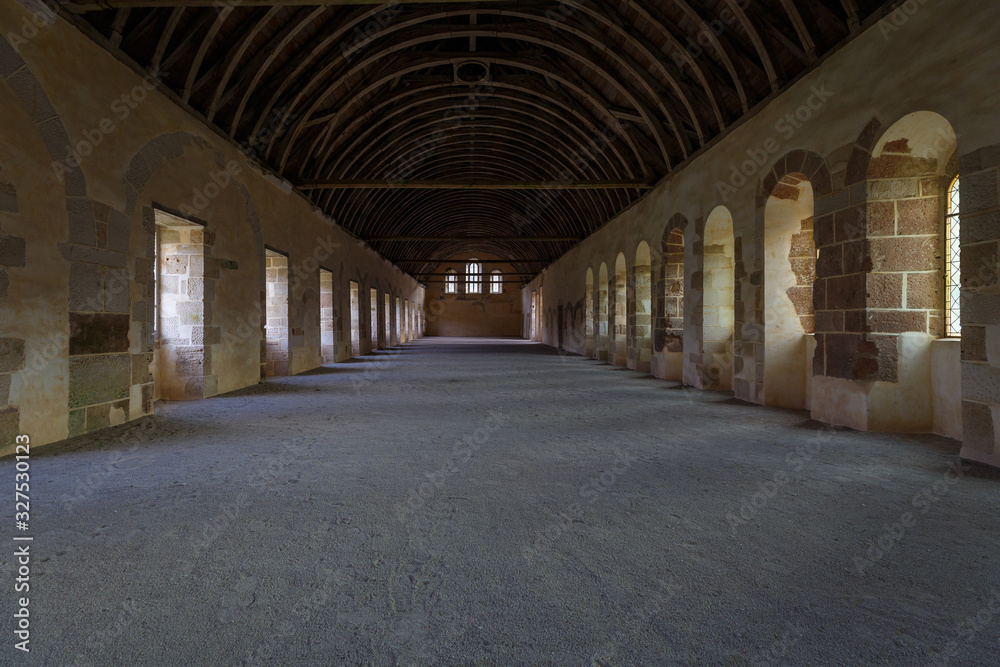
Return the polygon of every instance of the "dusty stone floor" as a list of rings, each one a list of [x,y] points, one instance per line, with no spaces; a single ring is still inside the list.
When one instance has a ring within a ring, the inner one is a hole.
[[[823,665],[994,664],[1000,645],[1000,476],[983,468],[955,467],[957,444],[938,438],[825,430],[801,413],[743,405],[722,394],[696,391],[526,342],[426,339],[398,349],[199,402],[159,405],[156,417],[33,452],[32,460],[31,656],[24,662],[9,636],[0,656],[3,664],[102,665],[372,664],[376,665],[807,664]],[[14,608],[12,547],[3,554],[7,609]],[[6,484],[13,485],[13,462],[6,460]]]

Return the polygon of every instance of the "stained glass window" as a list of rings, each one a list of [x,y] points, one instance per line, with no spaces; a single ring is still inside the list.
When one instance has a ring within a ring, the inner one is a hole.
[[[946,220],[946,315],[946,336],[959,337],[961,333],[961,321],[960,312],[961,292],[960,279],[961,275],[960,252],[960,199],[959,180],[956,176],[949,189],[948,196],[948,210]]]

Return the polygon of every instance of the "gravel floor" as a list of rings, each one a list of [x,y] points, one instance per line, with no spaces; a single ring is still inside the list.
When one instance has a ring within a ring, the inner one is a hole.
[[[822,428],[804,413],[745,405],[722,394],[692,390],[520,340],[424,339],[401,348],[198,402],[157,405],[157,416],[32,452],[31,655],[20,654],[10,633],[0,663],[60,665],[516,665],[997,664],[1000,645],[1000,477],[989,469],[958,465],[956,442],[934,437],[860,433]],[[2,556],[9,614],[15,611],[13,547]],[[3,465],[13,486],[14,463]]]

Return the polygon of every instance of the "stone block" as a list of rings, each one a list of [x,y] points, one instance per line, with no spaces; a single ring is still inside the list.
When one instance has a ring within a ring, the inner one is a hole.
[[[0,234],[0,266],[19,268],[26,267],[26,242],[24,238],[14,236],[5,234]]]
[[[928,326],[927,315],[926,311],[890,310],[868,311],[868,327],[871,332],[887,334],[897,334],[907,332],[927,332]]]
[[[853,310],[865,308],[866,302],[866,277],[863,273],[854,275],[831,278],[827,281],[827,310]]]
[[[843,244],[844,260],[844,274],[850,274],[870,271],[872,264],[867,240],[862,239]]]
[[[59,118],[52,118],[49,120],[36,125],[49,155],[52,159],[61,161],[66,158],[66,148],[71,143],[62,122]]]
[[[843,246],[838,244],[833,246],[824,247],[819,250],[819,257],[816,262],[816,276],[822,278],[828,278],[844,275],[843,252]]]
[[[0,446],[7,448],[11,447],[16,444],[16,439],[19,434],[19,410],[13,409],[8,409],[0,410]]]
[[[1000,244],[992,241],[973,245],[963,245],[961,252],[961,284],[963,289],[979,289],[997,284],[997,267]]]
[[[70,358],[69,407],[76,408],[125,399],[129,397],[131,374],[131,355],[127,354],[114,355],[88,356]]]
[[[881,309],[898,309],[903,307],[903,273],[872,273],[867,276],[867,305],[872,308]]]
[[[834,217],[835,221],[835,234],[837,242],[851,241],[865,237],[867,232],[867,207],[864,205],[856,205],[849,208],[841,210],[836,212]]]
[[[933,310],[940,309],[943,302],[942,290],[943,282],[940,275],[936,273],[909,273],[907,279],[906,308]]]
[[[74,243],[90,246],[97,246],[95,227],[95,222],[93,214],[93,206],[90,200],[83,197],[69,197],[66,202],[66,206],[68,217],[69,240]]]
[[[962,407],[963,446],[991,455],[996,446],[996,439],[993,415],[990,404],[963,399]],[[963,363],[963,374],[967,365]]]
[[[6,270],[0,268],[0,299],[7,298],[10,282]]]
[[[18,213],[19,207],[16,191],[12,184],[4,182],[0,182],[0,212]]]
[[[86,313],[77,313],[73,312],[69,314],[70,331],[69,352],[70,356],[74,356],[129,352],[129,332],[130,318],[128,314]]]
[[[940,244],[935,237],[891,237],[870,239],[869,244],[873,270],[880,272],[916,271],[933,271],[939,269],[941,251]]]
[[[192,344],[197,345],[209,345],[221,343],[221,329],[217,327],[209,327],[197,326],[192,328]]]
[[[86,433],[86,411],[85,407],[80,409],[72,410],[69,412],[68,423],[68,437],[74,437]]]
[[[59,248],[64,258],[72,262],[80,262],[115,268],[124,268],[127,264],[127,255],[97,248],[71,244],[60,243]]]
[[[8,85],[27,111],[31,115],[33,122],[38,123],[54,117],[56,113],[44,91],[31,71],[24,67],[12,74],[7,80]],[[60,149],[64,152],[55,154],[49,153],[53,157],[64,157],[65,145]]]
[[[986,327],[980,326],[963,326],[961,333],[961,355],[962,361],[979,362],[987,362],[986,331]]]
[[[786,294],[795,308],[797,314],[801,315],[809,315],[813,313],[813,290],[811,286],[795,286],[787,289]]]
[[[893,236],[895,232],[896,203],[891,201],[874,201],[867,204],[866,222],[867,234],[868,238],[887,236]]]
[[[188,274],[189,258],[187,255],[169,255],[164,258],[160,266],[160,274],[184,275]]]
[[[104,311],[115,313],[128,313],[130,309],[130,277],[127,269],[105,269],[103,277]]]
[[[840,333],[844,331],[844,311],[822,311],[815,314],[815,331],[820,332]]]
[[[181,326],[194,325],[205,325],[206,321],[206,315],[204,305],[198,301],[190,301],[177,304],[177,315]]]
[[[963,399],[987,403],[1000,403],[1000,369],[987,364],[967,362],[962,364],[962,395]]]
[[[835,193],[822,197],[818,197],[815,201],[815,216],[824,216],[835,211],[846,208],[850,205],[850,191],[847,189],[843,189]]]
[[[0,375],[0,409],[3,409],[7,407],[10,400],[11,375],[6,373]]]
[[[0,39],[0,77],[7,77],[25,64],[23,61],[6,39]]]
[[[206,349],[202,346],[189,346],[183,347],[179,346],[175,348],[176,357],[175,372],[180,376],[201,376],[211,373],[211,368],[210,355],[206,354]]]
[[[916,179],[892,179],[888,180],[869,181],[869,187],[868,196],[869,200],[893,200],[913,198],[919,196],[919,181]]]
[[[150,368],[153,362],[153,354],[133,354],[131,358],[131,385],[150,383],[154,381]]]
[[[106,402],[105,404],[90,406],[86,408],[86,431],[90,432],[111,426],[110,412],[112,405]]]
[[[102,278],[100,268],[94,265],[74,262],[70,264],[69,279],[69,310],[80,312],[96,312],[103,309],[104,300],[102,290]]]
[[[859,364],[860,368],[867,368],[867,376],[858,378],[863,379],[887,382],[898,382],[898,337],[894,335],[871,335],[868,339],[866,349],[874,352],[874,360],[875,368],[870,368],[872,361],[871,354],[867,354],[865,358],[861,359]]]
[[[0,338],[0,373],[8,373],[21,370],[25,367],[25,344],[24,340],[15,338]]]
[[[963,214],[969,214],[998,207],[998,175],[993,169],[962,177],[960,197],[961,198],[960,209]]]
[[[162,294],[180,294],[180,278],[176,275],[164,275],[160,277],[160,288]]]
[[[938,234],[940,229],[940,200],[936,197],[928,198],[904,200],[896,202],[898,212],[897,235],[931,235]]]
[[[970,324],[988,325],[995,324],[1000,324],[1000,295],[982,294],[971,292],[963,292],[961,307],[963,327]]]

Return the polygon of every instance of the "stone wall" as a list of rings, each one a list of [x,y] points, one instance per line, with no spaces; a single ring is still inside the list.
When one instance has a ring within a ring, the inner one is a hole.
[[[524,289],[526,307],[532,291],[545,289],[546,299],[569,304],[587,299],[585,275],[613,267],[620,252],[630,259],[644,243],[653,249],[654,374],[703,388],[727,388],[713,378],[731,378],[736,399],[806,408],[820,421],[866,429],[962,434],[953,389],[961,376],[966,458],[996,462],[998,401],[990,336],[998,235],[988,231],[974,237],[966,230],[980,220],[998,225],[996,156],[1000,133],[994,110],[1000,102],[1000,64],[980,57],[992,46],[981,26],[993,19],[983,6],[925,3],[896,30],[884,31],[874,24],[715,143],[694,156],[631,207],[567,253]],[[962,183],[963,323],[961,368],[945,344],[933,345],[943,332],[943,187],[959,171]],[[724,326],[709,334],[709,289],[715,290],[715,253],[708,253],[707,219],[722,206],[732,218],[732,320],[735,330],[731,337]],[[766,240],[767,205],[785,189],[808,184],[813,202],[792,228]],[[680,248],[665,242],[680,219],[691,221],[684,238],[684,319],[674,327],[667,272],[677,281]],[[590,298],[597,341],[606,289],[614,311],[614,273],[595,279]],[[587,349],[584,325],[577,336],[565,331],[545,341],[582,355]],[[786,402],[765,378],[793,377],[798,387]],[[768,286],[765,276],[778,264],[786,284]],[[783,336],[792,343],[784,353],[772,345]],[[961,63],[963,77],[954,77],[954,63]]]
[[[288,373],[303,372],[331,358],[321,305],[319,269],[338,270],[332,303],[336,360],[346,359],[348,335],[341,304],[347,297],[343,274],[364,276],[363,290],[376,283],[412,303],[423,303],[423,290],[413,280],[348,235],[309,202],[256,164],[248,151],[234,145],[158,92],[156,79],[133,72],[60,18],[21,41],[20,31],[32,14],[14,0],[0,1],[0,453],[10,453],[13,435],[26,432],[37,446],[152,413],[156,383],[172,374],[180,388],[172,397],[210,396],[259,382],[268,360],[266,342],[265,244],[286,254],[290,287]],[[168,242],[168,258],[188,257],[185,270],[176,274],[178,295],[185,295],[186,322],[170,333],[171,358],[157,358],[156,298],[165,281],[156,275],[156,212],[170,212],[204,227],[201,250],[188,255],[179,248],[197,243]],[[111,109],[124,96],[134,103],[122,117]],[[10,46],[9,35],[19,36],[17,52]]]

